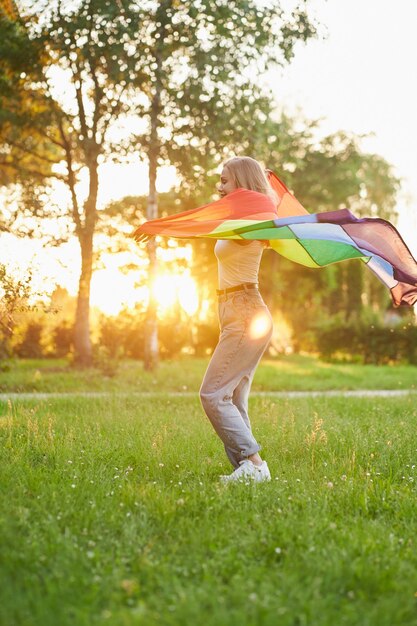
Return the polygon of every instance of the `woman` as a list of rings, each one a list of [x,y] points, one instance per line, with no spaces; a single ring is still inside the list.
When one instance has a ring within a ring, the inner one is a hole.
[[[394,305],[414,305],[417,301],[417,263],[393,225],[380,218],[357,218],[346,209],[321,213],[309,214],[271,169],[267,171],[268,179],[259,163],[248,157],[230,159],[223,168],[219,190],[223,197],[199,208],[145,222],[130,235],[138,242],[145,242],[156,235],[184,238],[193,237],[217,237],[215,249],[219,267],[219,300],[220,338],[202,383],[200,395],[204,409],[224,444],[226,452],[236,471],[222,478],[224,482],[252,479],[256,481],[270,480],[269,468],[259,455],[260,447],[252,434],[248,411],[248,396],[255,369],[272,335],[272,319],[257,289],[259,265],[265,242],[258,240],[250,241],[232,238],[265,235],[274,250],[291,260],[310,267],[319,267],[353,258],[363,258],[368,268],[389,288]]]
[[[255,370],[272,336],[272,318],[258,290],[258,272],[263,251],[267,244],[261,241],[217,240],[214,251],[218,261],[218,308],[221,333],[218,344],[213,354],[200,389],[200,397],[203,408],[224,445],[226,453],[235,470],[229,475],[220,477],[223,483],[252,480],[257,482],[268,481],[272,478],[267,464],[259,455],[260,447],[252,433],[248,410],[248,397]],[[263,169],[257,161],[249,157],[232,158],[225,163],[221,176],[219,191],[223,197],[238,188],[244,188],[268,195],[276,202],[276,197]]]

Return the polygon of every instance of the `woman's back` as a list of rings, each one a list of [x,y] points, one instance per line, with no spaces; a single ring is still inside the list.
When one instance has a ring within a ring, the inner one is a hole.
[[[264,244],[260,241],[255,240],[243,245],[233,240],[217,240],[214,251],[218,261],[218,275],[219,289],[224,289],[245,283],[258,283],[258,278],[259,266],[264,248]]]

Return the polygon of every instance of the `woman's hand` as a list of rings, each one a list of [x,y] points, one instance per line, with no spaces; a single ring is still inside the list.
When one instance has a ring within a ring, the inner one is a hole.
[[[141,233],[135,236],[134,235],[134,239],[137,243],[144,244],[145,244],[154,239],[155,239],[155,236],[153,235],[145,234]]]

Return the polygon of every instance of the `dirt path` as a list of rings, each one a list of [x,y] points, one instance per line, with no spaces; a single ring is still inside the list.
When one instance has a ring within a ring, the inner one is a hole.
[[[198,392],[185,391],[149,392],[86,392],[80,391],[78,392],[8,392],[0,393],[0,402],[6,402],[9,400],[44,400],[62,398],[73,398],[77,397],[90,398],[135,397],[151,398],[166,397],[198,397]],[[405,389],[403,390],[338,390],[316,391],[255,391],[251,392],[251,397],[297,398],[320,397],[400,397],[417,394],[417,389]]]

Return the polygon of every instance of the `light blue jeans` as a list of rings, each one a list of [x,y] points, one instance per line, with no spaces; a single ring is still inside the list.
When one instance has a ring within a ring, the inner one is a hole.
[[[247,289],[219,296],[218,310],[220,327],[220,337],[209,364],[200,389],[200,397],[202,405],[215,430],[223,442],[227,455],[234,468],[238,467],[240,462],[261,449],[252,433],[248,410],[248,397],[254,374],[257,366],[270,341],[272,334],[272,317],[257,288]]]

